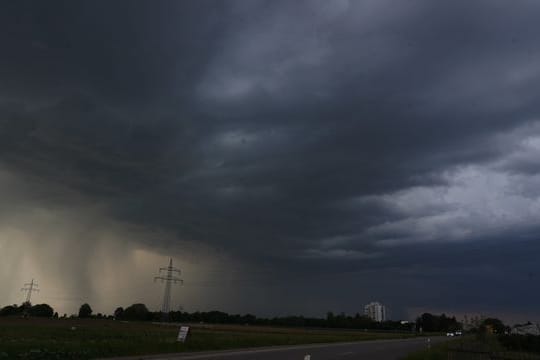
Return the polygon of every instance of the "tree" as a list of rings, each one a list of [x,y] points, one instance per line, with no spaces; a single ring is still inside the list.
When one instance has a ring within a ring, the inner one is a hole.
[[[484,332],[490,333],[492,332],[498,334],[504,334],[506,329],[506,327],[503,322],[499,319],[495,318],[488,318],[483,321],[479,331]]]
[[[23,316],[27,317],[29,313],[32,306],[31,303],[26,301],[27,302],[23,302],[19,308],[20,312],[24,315]]]
[[[123,313],[122,318],[128,320],[144,321],[149,319],[152,315],[144,304],[137,303],[139,304],[134,304],[126,308]]]
[[[125,310],[121,307],[118,307],[114,312],[114,318],[117,319],[121,319],[123,315],[124,311]]]
[[[81,318],[87,318],[91,317],[92,311],[92,310],[89,304],[86,303],[80,306],[78,317]]]
[[[47,317],[49,318],[53,316],[54,311],[52,307],[50,305],[46,304],[38,304],[31,307],[28,312],[30,316],[41,317]]]
[[[438,318],[435,316],[429,313],[423,313],[417,320],[417,327],[418,329],[422,329],[422,331],[438,331]]]

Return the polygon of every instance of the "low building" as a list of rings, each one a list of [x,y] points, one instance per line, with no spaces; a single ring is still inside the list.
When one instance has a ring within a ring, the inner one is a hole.
[[[387,312],[386,307],[382,304],[378,302],[372,302],[364,306],[364,314],[368,317],[374,321],[378,322],[382,322],[387,320]]]
[[[528,324],[524,325],[518,325],[514,326],[511,330],[511,334],[524,335],[532,335],[539,336],[540,334],[540,329],[539,325],[535,324]]]

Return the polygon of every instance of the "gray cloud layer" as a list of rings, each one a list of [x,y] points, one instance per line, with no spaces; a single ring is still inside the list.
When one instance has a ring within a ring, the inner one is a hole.
[[[537,94],[540,90],[540,30],[535,15],[540,7],[535,1],[456,1],[434,4],[428,1],[379,1],[226,2],[161,2],[12,3],[2,10],[0,40],[5,55],[0,62],[0,159],[3,170],[12,177],[42,184],[27,191],[12,192],[13,183],[3,189],[10,201],[23,209],[74,209],[99,206],[99,216],[172,234],[161,239],[138,237],[134,243],[166,252],[191,244],[231,257],[254,271],[248,281],[265,294],[287,290],[291,298],[279,307],[254,299],[253,312],[308,311],[316,314],[331,308],[357,311],[361,302],[377,298],[392,305],[398,314],[413,308],[441,308],[450,311],[496,311],[537,318],[534,306],[539,300],[537,266],[540,199],[539,173],[540,131]],[[89,236],[73,241],[90,246],[94,240]],[[12,213],[11,205],[0,208],[3,218]],[[319,279],[324,279],[329,291],[319,292]]]

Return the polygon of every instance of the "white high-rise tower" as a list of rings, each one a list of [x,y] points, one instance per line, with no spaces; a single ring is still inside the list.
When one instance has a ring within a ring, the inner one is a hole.
[[[378,302],[372,302],[366,305],[365,304],[364,311],[365,315],[375,321],[380,322],[387,320],[387,311],[385,306]]]

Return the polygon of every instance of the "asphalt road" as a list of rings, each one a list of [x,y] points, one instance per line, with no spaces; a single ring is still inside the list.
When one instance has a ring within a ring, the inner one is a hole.
[[[306,345],[260,348],[229,351],[194,353],[188,353],[170,354],[123,358],[125,360],[129,359],[176,360],[200,360],[205,359],[236,360],[331,360],[335,359],[344,360],[393,360],[400,359],[410,352],[427,348],[428,344],[428,338],[414,338],[412,339],[380,340],[349,343]],[[444,336],[429,339],[429,344],[434,344],[447,340]]]

